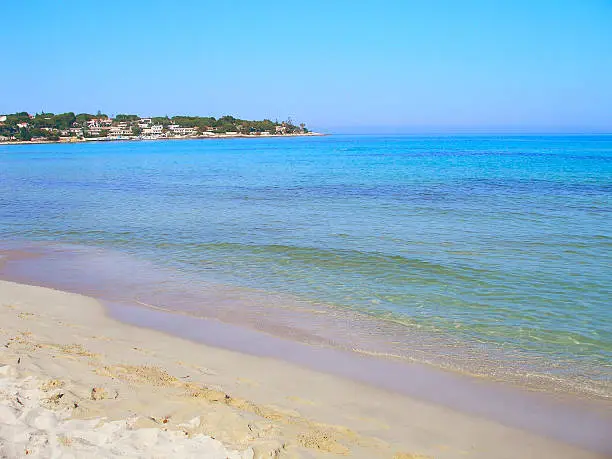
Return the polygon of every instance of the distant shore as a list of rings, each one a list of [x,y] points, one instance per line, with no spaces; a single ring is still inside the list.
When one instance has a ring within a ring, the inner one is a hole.
[[[317,137],[327,136],[330,134],[311,132],[307,133],[289,134],[252,135],[240,134],[234,134],[228,135],[220,134],[196,136],[170,137],[166,137],[148,138],[140,136],[102,137],[104,138],[95,137],[91,138],[64,138],[56,141],[42,140],[18,141],[0,141],[0,145],[20,145],[43,144],[75,144],[93,142],[107,142],[130,141],[155,141],[159,140],[163,141],[182,140],[222,139],[245,138],[253,139],[270,138]]]

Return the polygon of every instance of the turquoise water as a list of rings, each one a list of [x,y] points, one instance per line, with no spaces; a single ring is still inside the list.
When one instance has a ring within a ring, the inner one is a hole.
[[[305,301],[365,312],[383,323],[394,323],[394,341],[398,340],[398,327],[415,328],[481,348],[484,353],[495,350],[548,363],[560,372],[597,379],[606,386],[612,384],[612,136],[504,137],[331,136],[314,138],[98,143],[71,145],[0,146],[0,236],[3,240],[50,241],[108,248],[163,265],[190,278],[290,295]]]

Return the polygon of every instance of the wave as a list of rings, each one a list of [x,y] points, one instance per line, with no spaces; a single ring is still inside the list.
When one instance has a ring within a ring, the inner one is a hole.
[[[434,276],[439,282],[441,277],[464,281],[479,282],[483,277],[494,278],[496,274],[492,271],[479,269],[463,264],[455,263],[446,265],[417,258],[412,258],[401,255],[392,255],[379,252],[374,252],[345,249],[327,249],[275,244],[255,245],[225,242],[200,244],[181,245],[182,249],[187,251],[218,252],[230,253],[239,256],[255,256],[277,263],[291,263],[296,265],[307,265],[311,268],[323,268],[332,270],[351,271],[357,274],[374,277],[394,273],[406,273],[408,269],[423,276],[427,275]]]

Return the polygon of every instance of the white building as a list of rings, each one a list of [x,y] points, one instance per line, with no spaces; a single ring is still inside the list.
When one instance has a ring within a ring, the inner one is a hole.
[[[98,136],[101,134],[102,128],[98,126],[94,126],[92,127],[88,127],[88,131],[90,135],[94,136]]]
[[[198,130],[194,127],[182,127],[179,125],[174,125],[169,125],[168,128],[174,135],[183,136],[191,136],[196,135],[197,131]]]
[[[121,122],[119,126],[113,126],[111,127],[109,132],[109,136],[132,136],[133,134],[130,128],[127,127],[127,125],[123,126],[121,126]]]
[[[162,134],[163,130],[163,126],[161,125],[154,125],[143,129],[143,135],[154,135],[158,136]]]
[[[152,123],[152,122],[151,118],[141,118],[138,122],[138,126],[142,129],[144,129],[149,128]]]

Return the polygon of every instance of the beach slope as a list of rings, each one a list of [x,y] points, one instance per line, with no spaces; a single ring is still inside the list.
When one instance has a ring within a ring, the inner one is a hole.
[[[276,360],[237,353],[184,340],[159,332],[124,324],[108,317],[103,306],[92,298],[50,289],[0,281],[0,457],[46,456],[58,451],[66,457],[107,456],[150,457],[154,456],[255,458],[284,457],[441,458],[595,458],[604,456],[438,406]]]

